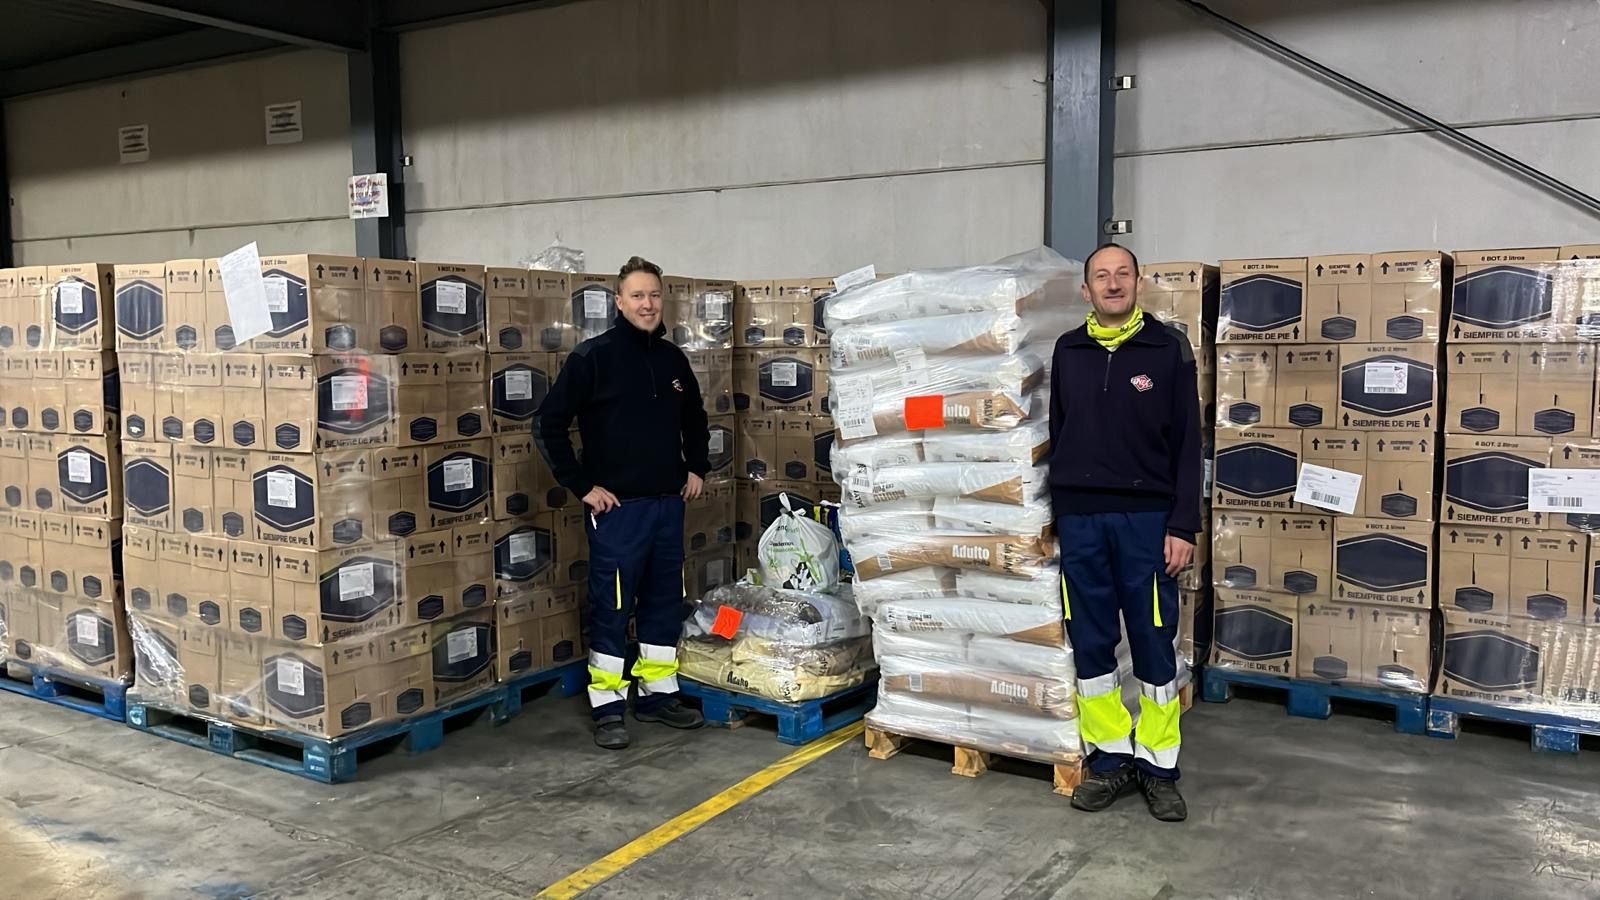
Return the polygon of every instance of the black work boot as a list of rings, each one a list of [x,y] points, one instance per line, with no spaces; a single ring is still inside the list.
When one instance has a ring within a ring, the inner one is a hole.
[[[660,723],[676,729],[696,729],[702,727],[705,721],[701,712],[684,706],[677,698],[673,697],[649,712],[642,711],[635,706],[634,715],[637,721],[651,723]]]
[[[1135,772],[1132,766],[1125,764],[1110,772],[1098,773],[1091,771],[1079,785],[1075,788],[1071,797],[1071,804],[1074,808],[1085,811],[1096,812],[1107,809],[1132,786],[1135,780]]]
[[[595,722],[594,739],[597,746],[610,750],[617,750],[626,749],[631,742],[622,716],[616,715],[603,717]]]
[[[1161,821],[1170,822],[1184,822],[1187,817],[1186,803],[1173,780],[1158,778],[1141,772],[1138,777],[1139,785],[1152,816]]]

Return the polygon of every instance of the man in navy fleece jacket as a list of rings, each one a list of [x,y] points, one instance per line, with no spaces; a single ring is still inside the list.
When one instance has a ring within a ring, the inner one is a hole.
[[[1192,560],[1196,535],[1201,529],[1201,448],[1195,360],[1186,336],[1143,313],[1137,302],[1138,262],[1129,250],[1111,243],[1096,250],[1085,263],[1083,293],[1093,308],[1085,324],[1059,337],[1054,350],[1050,419],[1052,441],[1050,482],[1060,544],[1063,611],[1077,666],[1080,733],[1090,751],[1087,777],[1074,793],[1071,805],[1085,811],[1102,811],[1137,783],[1153,816],[1164,821],[1184,821],[1188,810],[1178,789],[1179,711],[1175,641],[1180,614],[1176,575]],[[1115,654],[1124,622],[1141,694],[1137,729],[1122,701]]]

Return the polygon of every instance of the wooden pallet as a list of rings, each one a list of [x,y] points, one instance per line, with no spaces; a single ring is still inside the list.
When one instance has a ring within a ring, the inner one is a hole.
[[[1299,717],[1326,719],[1332,715],[1332,699],[1350,700],[1392,710],[1396,732],[1420,735],[1424,733],[1427,717],[1428,698],[1425,694],[1383,690],[1369,687],[1282,677],[1209,666],[1203,676],[1203,697],[1207,702],[1224,703],[1232,699],[1234,685],[1283,691],[1288,714]]]
[[[918,741],[949,746],[953,754],[952,775],[975,778],[988,772],[996,756],[1011,759],[1033,766],[1048,767],[1052,773],[1053,793],[1069,798],[1084,778],[1084,765],[1082,761],[1047,763],[994,751],[948,743],[918,736],[890,732],[868,725],[865,731],[865,743],[872,759],[888,759],[900,753],[907,745]]]
[[[788,703],[736,693],[680,676],[679,682],[681,697],[698,702],[708,726],[733,728],[742,726],[750,713],[772,716],[777,721],[779,741],[789,744],[801,745],[845,725],[860,720],[875,705],[877,694],[877,679],[873,678],[859,685],[819,699]]]
[[[126,695],[129,686],[125,682],[100,679],[41,666],[34,666],[13,660],[0,669],[0,690],[25,695],[62,707],[118,722],[125,722],[127,706]]]
[[[1556,752],[1579,753],[1582,735],[1600,735],[1600,722],[1533,709],[1520,709],[1449,697],[1428,697],[1427,734],[1433,738],[1454,739],[1459,735],[1461,717],[1469,717],[1528,726],[1531,749],[1537,752]]]

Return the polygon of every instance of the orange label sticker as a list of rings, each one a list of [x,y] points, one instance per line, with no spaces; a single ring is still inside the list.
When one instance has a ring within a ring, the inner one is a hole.
[[[734,638],[742,621],[743,612],[725,605],[719,608],[711,628],[711,634],[730,640]]]
[[[907,430],[941,429],[945,426],[943,403],[943,395],[926,395],[907,398],[904,403],[904,417]]]

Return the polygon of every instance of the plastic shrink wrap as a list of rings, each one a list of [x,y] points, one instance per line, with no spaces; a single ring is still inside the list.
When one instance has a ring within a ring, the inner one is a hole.
[[[729,690],[787,703],[818,699],[861,684],[877,668],[871,650],[870,623],[857,607],[847,584],[834,595],[774,588],[742,582],[716,587],[696,602],[685,627],[679,651],[680,673],[699,682]]]
[[[1082,269],[1046,249],[985,266],[911,273],[842,291],[828,303],[833,372],[831,402],[840,441],[832,452],[833,475],[844,491],[839,528],[856,568],[854,596],[862,611],[872,617],[874,648],[881,672],[879,699],[868,723],[882,730],[1048,762],[1072,762],[1082,754],[1075,716],[1074,669],[1062,618],[1057,555],[1048,491],[1048,361],[1055,338],[1085,315],[1077,291]]]

